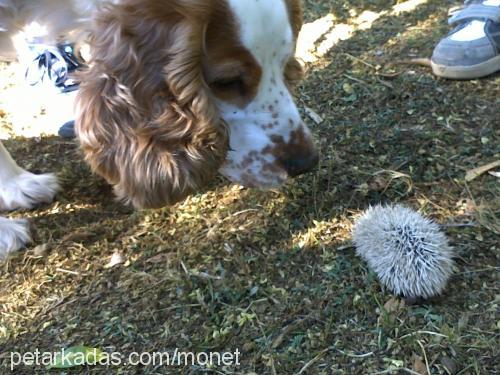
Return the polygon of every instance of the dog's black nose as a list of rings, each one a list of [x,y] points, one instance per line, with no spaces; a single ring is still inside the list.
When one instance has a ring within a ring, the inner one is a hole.
[[[319,162],[319,154],[315,151],[309,155],[305,156],[296,156],[283,160],[282,163],[287,172],[290,177],[295,177],[308,172],[314,168]]]

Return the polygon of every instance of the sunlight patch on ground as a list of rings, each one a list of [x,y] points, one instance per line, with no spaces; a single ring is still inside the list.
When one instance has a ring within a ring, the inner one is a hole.
[[[55,135],[63,124],[73,118],[74,100],[76,93],[60,94],[55,88],[43,87],[35,88],[28,85],[24,82],[24,74],[20,65],[15,62],[4,66],[4,74],[0,75],[0,110],[2,114],[2,123],[0,127],[0,139],[8,139],[13,136],[30,137],[38,137],[44,135]]]
[[[415,10],[418,6],[422,5],[428,2],[428,0],[408,0],[410,1],[403,2],[399,4],[395,5],[390,13],[394,15],[397,15],[401,13],[408,12]]]
[[[377,20],[384,16],[396,16],[402,13],[413,11],[419,6],[425,4],[429,0],[410,0],[393,6],[391,10],[379,12],[365,11],[358,15],[354,11],[350,11],[353,17],[348,25],[344,23],[335,25],[335,15],[329,14],[310,23],[304,25],[300,33],[297,45],[297,56],[305,62],[310,63],[314,63],[324,56],[337,44],[341,41],[350,39],[356,31],[370,29]]]
[[[349,240],[352,227],[352,221],[345,217],[332,217],[331,219],[326,221],[322,220],[313,220],[312,225],[303,231],[294,233],[291,239],[292,247],[300,249],[309,248],[315,248],[320,247],[324,248],[330,246],[335,243],[342,243]]]
[[[304,24],[297,41],[297,48],[296,55],[306,62],[312,62],[316,60],[314,53],[316,42],[332,29],[335,19],[334,14],[329,14],[324,17],[318,19],[310,23]]]

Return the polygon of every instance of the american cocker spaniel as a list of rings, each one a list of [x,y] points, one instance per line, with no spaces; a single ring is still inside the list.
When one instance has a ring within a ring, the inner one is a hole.
[[[76,133],[86,160],[93,170],[112,184],[118,197],[138,207],[160,207],[173,204],[204,186],[219,172],[232,181],[246,186],[267,188],[281,186],[288,178],[304,173],[316,165],[318,157],[310,132],[301,118],[290,91],[302,75],[301,66],[294,57],[295,43],[303,20],[300,0],[119,0],[114,4],[103,4],[93,18],[90,35],[91,59],[88,69],[82,73],[76,108]],[[0,209],[12,209],[23,205],[23,200],[48,201],[55,193],[57,185],[51,176],[33,176],[18,168],[5,150],[0,149]],[[0,256],[20,246],[29,238],[14,220],[1,219],[0,224]],[[21,196],[21,202],[7,204],[9,196]],[[34,195],[27,189],[34,186]]]

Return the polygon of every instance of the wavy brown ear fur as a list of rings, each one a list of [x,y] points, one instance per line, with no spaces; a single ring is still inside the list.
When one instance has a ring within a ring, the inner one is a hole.
[[[211,0],[177,0],[165,1],[143,0],[123,0],[119,5],[109,6],[101,11],[94,26],[91,41],[92,60],[89,69],[83,73],[77,104],[76,131],[86,158],[93,170],[113,185],[117,196],[140,208],[151,208],[174,204],[206,184],[217,172],[226,155],[228,140],[225,127],[220,119],[202,75],[203,32],[212,11]]]

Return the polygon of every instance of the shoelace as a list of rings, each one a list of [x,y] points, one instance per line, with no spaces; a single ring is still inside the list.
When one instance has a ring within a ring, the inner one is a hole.
[[[33,86],[44,82],[48,79],[56,86],[60,88],[64,92],[73,90],[77,88],[77,84],[73,82],[66,82],[70,81],[68,76],[69,72],[73,71],[82,66],[73,53],[72,44],[59,45],[56,47],[40,44],[33,44],[31,47],[36,56],[26,70],[25,77],[27,82]]]

